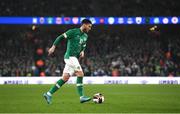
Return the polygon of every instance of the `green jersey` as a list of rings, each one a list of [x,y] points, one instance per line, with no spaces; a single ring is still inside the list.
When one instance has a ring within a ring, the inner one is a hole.
[[[88,40],[88,35],[80,30],[80,28],[74,28],[76,29],[71,29],[66,32],[58,37],[56,39],[53,44],[53,45],[57,46],[62,39],[65,38],[67,39],[67,47],[66,52],[64,56],[65,59],[67,59],[71,56],[73,56],[79,58],[81,51],[84,51],[86,46],[87,38]]]

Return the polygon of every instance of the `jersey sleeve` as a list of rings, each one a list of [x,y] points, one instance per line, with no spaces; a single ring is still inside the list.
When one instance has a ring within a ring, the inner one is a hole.
[[[53,44],[53,45],[57,46],[61,41],[61,40],[65,38],[69,39],[72,38],[73,33],[73,29],[72,31],[71,29],[67,31],[61,35],[57,37]]]
[[[65,38],[63,37],[65,36],[61,35],[57,37],[53,44],[53,45],[57,46],[61,41],[61,40]]]
[[[64,37],[68,39],[72,38],[73,34],[73,30],[71,29],[69,30],[64,33],[63,34]]]

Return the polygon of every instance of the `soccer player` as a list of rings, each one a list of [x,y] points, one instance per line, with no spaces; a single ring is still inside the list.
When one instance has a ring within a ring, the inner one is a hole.
[[[59,80],[57,82],[48,92],[43,94],[43,95],[49,105],[52,101],[52,95],[67,82],[71,75],[72,76],[74,73],[77,77],[77,90],[80,97],[80,103],[83,103],[91,100],[91,98],[86,96],[84,96],[83,89],[83,78],[84,74],[80,64],[78,60],[78,58],[83,58],[84,56],[84,52],[86,45],[86,44],[88,37],[87,33],[91,30],[92,24],[90,20],[86,19],[85,19],[81,21],[81,26],[82,27],[78,28],[71,29],[57,37],[52,46],[48,51],[48,55],[50,55],[55,51],[56,47],[61,41],[63,39],[67,39],[67,47],[65,55],[64,54],[65,67],[63,71],[62,78]]]

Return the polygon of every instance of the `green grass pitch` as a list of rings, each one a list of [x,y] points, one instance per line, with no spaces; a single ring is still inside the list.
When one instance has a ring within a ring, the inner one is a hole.
[[[76,90],[76,85],[64,85],[59,91],[54,94],[53,99],[53,103],[50,105],[47,104],[43,98],[43,93],[47,91],[53,85],[0,85],[0,113],[180,113],[180,85],[84,85],[86,95],[91,96],[98,92],[104,94],[105,98],[105,102],[101,104],[95,104],[91,101],[87,103],[82,103],[84,104],[79,103],[79,97]]]

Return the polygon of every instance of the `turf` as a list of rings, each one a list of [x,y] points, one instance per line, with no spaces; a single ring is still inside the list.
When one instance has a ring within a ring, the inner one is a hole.
[[[115,113],[127,113],[125,112],[132,113],[176,113],[180,112],[180,85],[85,85],[85,94],[91,96],[95,93],[99,92],[105,95],[105,102],[102,104],[96,104],[91,101],[87,103],[82,103],[84,104],[79,103],[79,97],[77,93],[75,85],[66,85],[61,88],[58,92],[54,94],[53,99],[53,104],[49,105],[48,106],[42,96],[42,94],[48,90],[52,85],[0,85],[0,113],[58,113]]]

